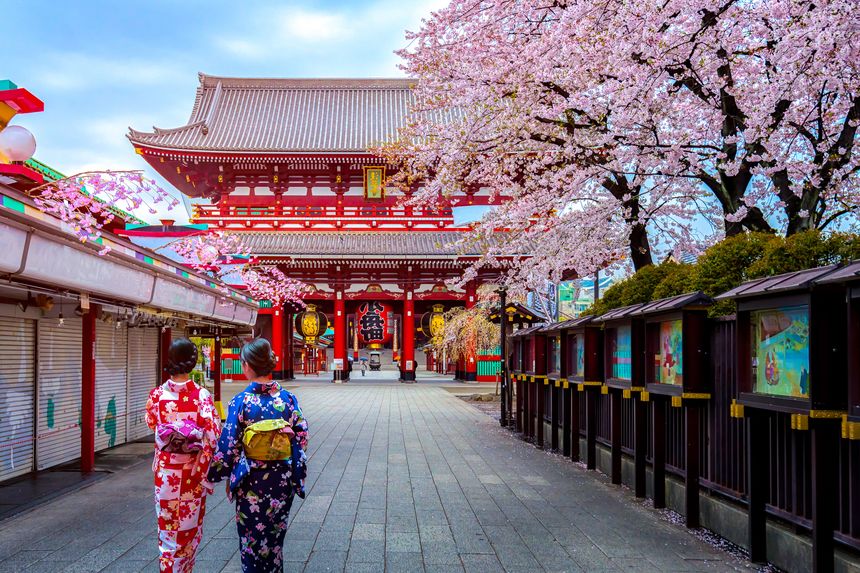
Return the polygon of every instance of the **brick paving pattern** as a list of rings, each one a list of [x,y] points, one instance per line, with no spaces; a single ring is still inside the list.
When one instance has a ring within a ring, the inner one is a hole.
[[[412,572],[639,571],[747,571],[753,567],[700,541],[680,527],[663,520],[622,491],[560,457],[537,450],[500,427],[494,420],[441,388],[424,385],[308,385],[295,390],[311,426],[309,497],[296,503],[286,541],[286,571]],[[157,571],[157,552],[150,466],[145,462],[0,524],[0,571],[54,572],[61,571]],[[210,499],[196,570],[203,572],[240,571],[233,510],[220,487]]]

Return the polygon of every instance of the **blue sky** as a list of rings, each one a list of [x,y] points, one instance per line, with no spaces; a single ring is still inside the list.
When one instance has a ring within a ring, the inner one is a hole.
[[[447,4],[447,0],[236,1],[147,0],[59,2],[40,0],[0,0],[5,19],[0,47],[4,58],[0,75],[31,91],[45,102],[45,113],[16,116],[12,123],[27,127],[37,138],[36,158],[67,174],[92,169],[141,169],[147,166],[134,152],[125,135],[129,126],[148,131],[153,125],[167,128],[185,124],[190,113],[199,71],[214,75],[284,77],[402,77],[394,51],[406,45],[404,31],[418,29],[422,17]]]

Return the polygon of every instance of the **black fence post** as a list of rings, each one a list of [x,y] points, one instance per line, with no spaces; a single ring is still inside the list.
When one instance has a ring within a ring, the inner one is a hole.
[[[586,463],[587,469],[592,470],[596,469],[596,445],[597,423],[597,410],[598,390],[594,389],[590,389],[586,391]]]
[[[634,399],[634,472],[634,493],[637,498],[642,498],[646,497],[646,468],[647,446],[648,437],[647,433],[647,417],[648,403],[642,399],[642,392],[640,392],[638,397]]]
[[[686,424],[686,460],[685,483],[685,523],[688,528],[698,528],[700,523],[700,486],[699,482],[700,468],[700,419],[701,410],[698,404],[685,404]]]
[[[751,561],[758,563],[767,563],[766,524],[766,505],[768,500],[769,458],[769,416],[762,412],[749,411],[747,422],[747,458],[748,482],[749,549]]]
[[[499,368],[500,392],[500,425],[504,427],[509,424],[508,413],[508,386],[510,382],[507,373],[507,367],[506,320],[506,288],[502,286],[499,290],[499,314],[500,340],[500,364]]]
[[[566,457],[571,456],[571,448],[573,436],[572,419],[572,399],[571,394],[576,391],[574,387],[566,382],[562,381],[562,447],[562,454]]]
[[[812,523],[813,557],[812,570],[816,573],[831,573],[834,569],[834,539],[833,534],[836,523],[836,514],[839,491],[834,485],[834,476],[838,476],[838,462],[840,439],[840,427],[838,419],[810,419],[809,424],[811,435],[811,455]]]
[[[666,454],[666,400],[662,397],[655,397],[652,401],[653,421],[652,419],[653,459],[653,504],[654,508],[665,508],[666,504],[665,476]]]
[[[622,468],[622,409],[621,405],[622,397],[622,391],[617,389],[610,389],[611,424],[611,483],[618,485],[622,483],[622,476],[621,472]]]

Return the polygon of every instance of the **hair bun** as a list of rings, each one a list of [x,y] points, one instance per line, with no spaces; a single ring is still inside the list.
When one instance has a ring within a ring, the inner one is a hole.
[[[186,338],[178,338],[172,342],[168,350],[167,361],[165,369],[169,375],[173,376],[177,375],[190,373],[196,366],[198,359],[198,351],[194,343]]]
[[[277,365],[277,358],[271,347],[270,343],[265,338],[257,338],[245,344],[241,351],[240,355],[242,359],[254,372],[257,376],[266,376],[272,372]]]

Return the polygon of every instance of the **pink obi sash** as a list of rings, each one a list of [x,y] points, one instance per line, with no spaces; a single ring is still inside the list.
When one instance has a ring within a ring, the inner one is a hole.
[[[186,419],[174,422],[160,424],[156,427],[155,438],[156,447],[161,451],[174,454],[195,454],[203,448],[203,430],[196,424],[190,420]]]

